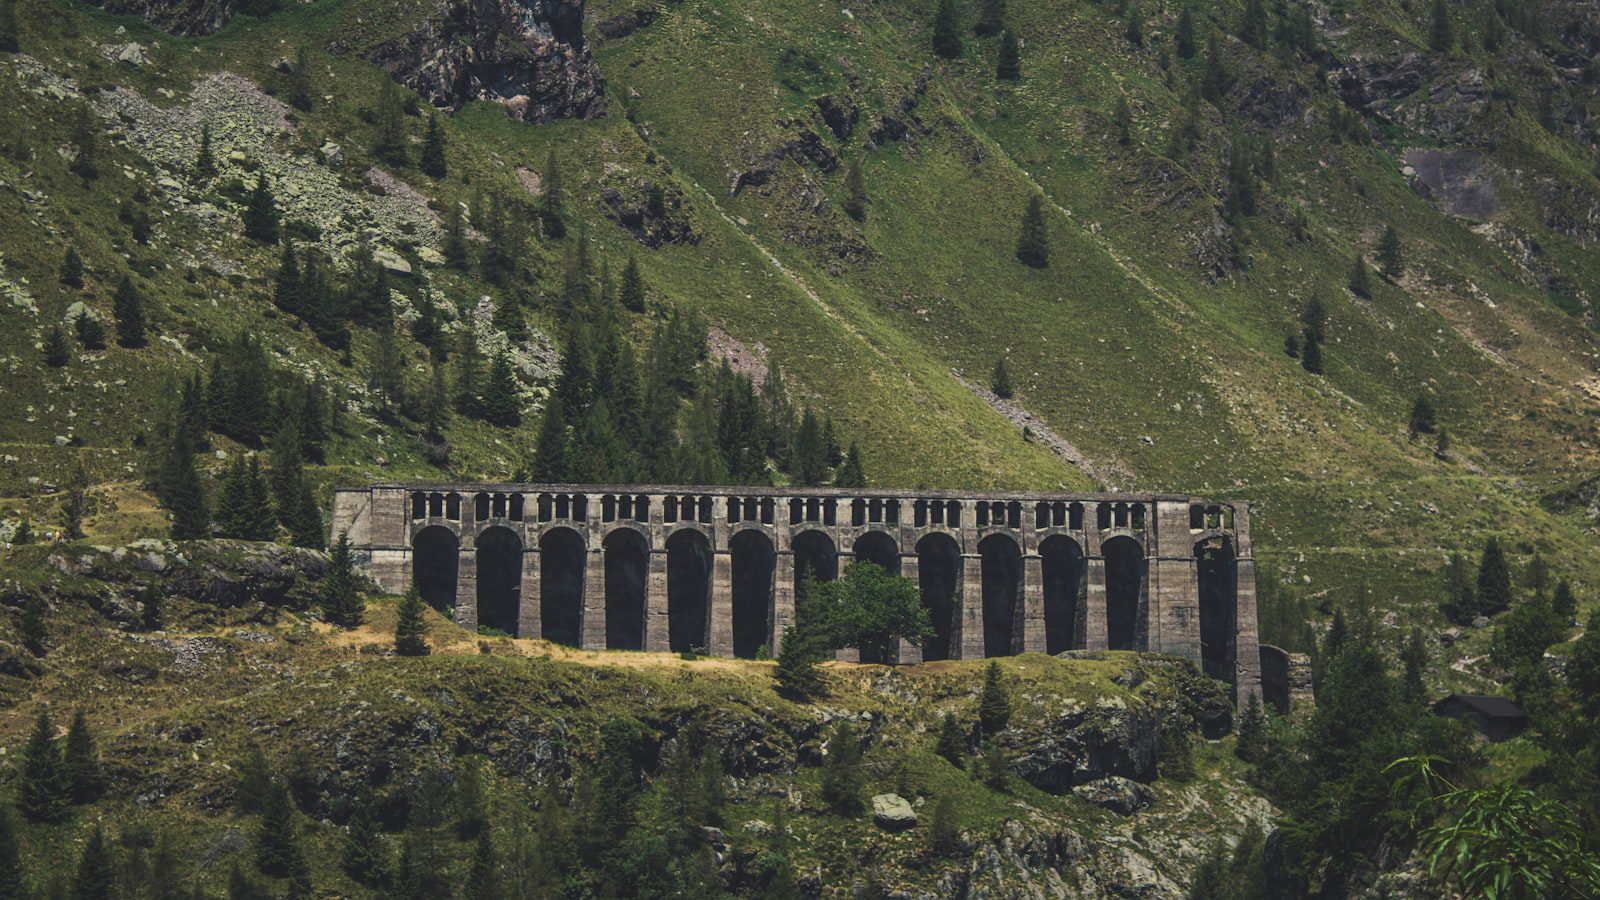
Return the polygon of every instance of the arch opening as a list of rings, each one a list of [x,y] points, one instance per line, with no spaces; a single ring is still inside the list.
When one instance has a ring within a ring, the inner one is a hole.
[[[732,635],[734,656],[740,658],[755,658],[762,647],[770,649],[771,621],[773,605],[773,584],[776,562],[776,554],[771,540],[763,533],[753,530],[744,530],[734,535],[730,542],[732,578]]]
[[[831,581],[838,577],[838,554],[832,539],[825,533],[809,529],[796,535],[791,540],[794,562],[795,593],[798,599],[802,590],[805,577],[808,571],[816,581]]]
[[[900,558],[899,549],[893,538],[881,531],[869,531],[858,536],[852,547],[854,558],[858,561],[870,562],[885,570],[889,574],[897,576],[900,572]],[[859,661],[866,663],[885,663],[889,661],[883,657],[878,648],[861,647]]]
[[[1220,537],[1199,542],[1195,548],[1198,589],[1199,617],[1202,669],[1209,676],[1232,683],[1235,679],[1236,643],[1236,596],[1237,562],[1230,542]]]
[[[922,645],[923,661],[951,659],[957,607],[955,598],[961,575],[961,555],[955,540],[946,534],[934,533],[923,537],[917,544],[919,583],[923,605],[929,610],[935,633]]]
[[[540,596],[541,638],[569,646],[580,646],[581,636],[585,560],[585,550],[582,539],[576,531],[564,527],[549,529],[540,540]]]
[[[516,636],[520,603],[523,545],[520,536],[509,527],[497,526],[485,529],[476,539],[477,595],[478,624],[480,628],[488,628]]]
[[[982,602],[985,657],[1015,655],[1021,634],[1023,568],[1020,548],[1015,539],[1006,534],[992,534],[978,544],[981,563]]]
[[[1105,566],[1108,648],[1114,650],[1128,650],[1141,649],[1145,638],[1142,622],[1146,598],[1147,566],[1143,550],[1137,541],[1125,536],[1118,536],[1106,542],[1101,549]]]
[[[709,648],[709,614],[712,556],[709,544],[705,536],[697,530],[685,529],[674,533],[667,541],[668,609],[669,648],[674,652],[706,652]]]
[[[642,650],[644,646],[645,616],[649,550],[645,539],[637,532],[627,528],[618,528],[604,539],[606,648],[617,650]]]
[[[1081,646],[1084,621],[1082,598],[1085,594],[1082,589],[1086,568],[1083,555],[1076,541],[1058,534],[1040,542],[1042,589],[1046,652],[1052,655]]]
[[[421,529],[413,539],[412,575],[414,584],[423,600],[442,614],[455,605],[459,562],[459,541],[451,529],[435,525]]]

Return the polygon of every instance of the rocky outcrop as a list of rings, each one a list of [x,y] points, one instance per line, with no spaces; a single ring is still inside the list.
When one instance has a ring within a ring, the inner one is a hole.
[[[1161,727],[1159,711],[1146,706],[1131,706],[1120,701],[1108,701],[1093,709],[1081,709],[1047,721],[1018,735],[1008,735],[1014,773],[1041,790],[1060,796],[1077,786],[1115,776],[1146,783],[1156,779]]]
[[[890,110],[881,115],[877,123],[869,130],[867,146],[870,150],[891,141],[907,141],[930,131],[913,112],[926,92],[932,76],[932,68],[925,66],[912,86],[896,100]]]
[[[1122,815],[1130,815],[1151,804],[1155,795],[1144,785],[1123,777],[1112,776],[1072,788],[1072,794],[1088,803]]]
[[[583,38],[583,0],[443,0],[436,12],[413,31],[366,50],[364,56],[437,107],[455,110],[476,99],[501,103],[513,117],[534,123],[566,118],[592,119],[605,115],[604,80]]]
[[[1442,211],[1465,218],[1483,220],[1493,217],[1500,210],[1492,164],[1483,154],[1474,151],[1421,148],[1405,151],[1406,173],[1417,192]]]
[[[627,12],[619,13],[601,20],[596,25],[597,32],[604,38],[611,40],[623,38],[642,28],[646,27],[653,23],[658,15],[655,6],[644,6]]]
[[[237,0],[98,0],[97,5],[113,14],[138,16],[156,27],[173,34],[193,36],[213,34],[226,25],[239,10],[241,3]]]
[[[639,243],[655,249],[668,244],[697,244],[700,236],[694,231],[682,193],[670,185],[641,180],[624,188],[609,187],[602,190],[599,199],[606,217],[628,231]]]

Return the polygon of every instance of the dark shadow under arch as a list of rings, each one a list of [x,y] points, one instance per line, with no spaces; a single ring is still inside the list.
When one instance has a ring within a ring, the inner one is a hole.
[[[648,578],[649,548],[644,536],[629,528],[618,528],[607,535],[603,543],[605,571],[605,608],[606,648],[616,650],[642,650],[644,646],[646,591]]]
[[[569,646],[580,646],[581,637],[585,560],[586,553],[582,539],[576,531],[564,527],[547,530],[540,541],[540,598],[541,638]]]
[[[436,525],[421,529],[413,539],[412,580],[422,599],[441,614],[455,605],[459,562],[459,541],[455,534],[446,527]]]
[[[1237,564],[1231,543],[1225,538],[1212,538],[1196,544],[1195,551],[1198,588],[1199,622],[1202,668],[1209,676],[1232,683],[1235,679],[1236,657],[1236,598]]]
[[[985,657],[1015,655],[1021,634],[1020,620],[1023,612],[1022,595],[1023,568],[1020,549],[1015,539],[1005,534],[991,534],[979,543],[982,572],[982,601]]]
[[[732,593],[731,601],[733,654],[739,658],[754,658],[763,646],[770,648],[773,582],[776,562],[776,556],[772,541],[764,533],[754,530],[736,532],[730,541]]]
[[[930,612],[934,633],[922,646],[922,657],[924,661],[951,659],[957,607],[955,600],[956,591],[961,582],[961,557],[959,548],[954,539],[944,533],[931,533],[922,538],[915,547],[918,557],[919,585],[923,604]]]
[[[1105,566],[1108,648],[1114,650],[1141,650],[1145,635],[1141,623],[1146,591],[1147,565],[1142,547],[1130,537],[1119,536],[1106,541],[1102,548]]]
[[[1047,654],[1055,654],[1082,646],[1084,611],[1082,585],[1086,572],[1083,555],[1076,541],[1068,537],[1057,535],[1046,538],[1040,544],[1043,610]]]
[[[898,544],[889,534],[879,531],[867,531],[857,537],[852,547],[852,552],[855,559],[875,563],[889,573],[897,576],[900,572],[900,556]]]
[[[816,581],[830,581],[838,578],[838,554],[833,541],[826,533],[814,530],[807,530],[793,536],[790,541],[794,559],[794,579],[796,602],[800,600],[805,576],[808,571]]]
[[[523,556],[523,545],[520,536],[510,528],[495,525],[480,532],[476,539],[477,595],[478,625],[500,631],[506,634],[517,635]]]
[[[674,533],[667,539],[668,613],[669,647],[674,652],[709,651],[709,614],[712,557],[708,539],[697,530],[685,529]]]

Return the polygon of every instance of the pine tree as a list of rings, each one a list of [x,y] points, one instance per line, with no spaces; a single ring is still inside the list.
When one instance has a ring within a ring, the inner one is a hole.
[[[1247,762],[1256,763],[1261,761],[1266,738],[1266,721],[1259,694],[1251,692],[1247,700],[1246,709],[1239,722],[1235,754],[1238,758]]]
[[[286,783],[281,778],[273,778],[263,800],[260,823],[256,835],[255,861],[258,869],[264,874],[282,876],[289,874],[300,852],[293,815],[293,806]]]
[[[24,516],[15,528],[11,537],[11,542],[13,545],[20,546],[32,543],[34,539],[34,535],[30,520]]]
[[[995,792],[1004,793],[1008,791],[1010,782],[1010,771],[1008,761],[998,740],[989,739],[985,743],[982,758],[983,777],[985,785]]]
[[[1369,268],[1362,256],[1358,253],[1355,258],[1348,286],[1349,290],[1357,296],[1364,298],[1371,298],[1371,289]]]
[[[835,475],[834,483],[836,487],[858,488],[867,486],[867,480],[862,466],[860,450],[856,444],[852,442],[843,462]]]
[[[423,145],[419,159],[419,168],[427,175],[435,179],[441,179],[447,176],[447,164],[445,154],[445,137],[438,123],[436,114],[430,113]]]
[[[826,446],[822,437],[820,426],[812,410],[807,406],[803,412],[800,425],[796,432],[792,457],[791,473],[798,484],[805,486],[816,486],[822,483],[826,467]]]
[[[405,656],[424,656],[431,652],[426,638],[427,626],[425,618],[425,605],[416,589],[413,585],[405,593],[399,608],[395,634],[395,648],[398,655]]]
[[[1005,81],[1019,81],[1021,76],[1020,65],[1020,44],[1014,33],[1008,29],[1002,35],[996,66],[996,78]]]
[[[321,514],[311,483],[303,478],[299,484],[287,525],[291,543],[298,547],[320,550],[325,547],[324,525]]]
[[[388,852],[382,840],[378,826],[372,814],[370,796],[357,797],[354,812],[351,817],[345,833],[342,859],[342,867],[346,874],[361,884],[372,886],[380,884],[386,879],[388,872]]]
[[[330,555],[329,568],[320,587],[318,599],[325,616],[330,623],[346,629],[358,627],[363,622],[365,607],[355,567],[354,555],[346,532],[341,531]]]
[[[62,329],[57,325],[52,324],[44,333],[43,346],[43,360],[46,366],[53,368],[61,368],[66,366],[71,358],[71,348]]]
[[[85,350],[96,351],[106,349],[106,334],[105,329],[98,317],[84,309],[74,320],[74,329],[79,342]]]
[[[1193,17],[1189,8],[1185,7],[1181,12],[1177,25],[1174,43],[1176,51],[1182,59],[1191,59],[1195,54],[1197,47],[1195,40]]]
[[[1016,250],[1016,258],[1026,265],[1035,268],[1044,268],[1048,266],[1049,250],[1043,208],[1042,199],[1038,194],[1030,198],[1021,222],[1020,232]]]
[[[59,281],[63,286],[79,289],[83,287],[84,266],[81,258],[75,247],[67,246],[58,274]]]
[[[1434,0],[1431,8],[1430,45],[1434,50],[1446,54],[1454,48],[1454,39],[1453,28],[1448,7],[1445,0]]]
[[[464,887],[463,896],[467,900],[494,900],[500,895],[497,889],[495,867],[495,852],[490,830],[485,828],[478,833],[471,865]]]
[[[827,743],[821,778],[820,791],[823,800],[835,814],[852,818],[864,808],[861,795],[865,782],[865,775],[861,767],[862,749],[860,740],[846,721],[839,721],[832,736]]]
[[[1133,142],[1132,130],[1132,112],[1125,95],[1119,94],[1113,114],[1113,122],[1117,131],[1119,145],[1128,146]]]
[[[646,309],[646,288],[635,256],[630,256],[628,263],[623,272],[619,296],[620,304],[630,312],[643,313]]]
[[[1207,52],[1204,71],[1201,83],[1201,94],[1213,104],[1220,104],[1224,95],[1232,85],[1232,75],[1223,56],[1217,34],[1213,31],[1207,37]]]
[[[46,642],[49,636],[47,617],[48,608],[44,597],[37,593],[32,593],[25,602],[19,626],[24,645],[33,655],[41,657],[46,654]]]
[[[1570,582],[1563,577],[1558,583],[1553,594],[1551,602],[1552,609],[1563,624],[1572,621],[1577,610],[1577,603]]]
[[[202,122],[200,139],[193,170],[196,179],[204,182],[208,181],[216,175],[218,170],[212,145],[212,139],[210,125]]]
[[[297,48],[295,60],[289,75],[287,90],[284,92],[286,101],[292,107],[303,112],[312,109],[312,92],[310,83],[309,60],[304,46]]]
[[[192,443],[180,435],[173,435],[162,450],[157,478],[158,494],[171,517],[171,535],[174,540],[190,540],[206,537],[209,531],[210,521],[205,488],[195,461]]]
[[[865,221],[867,204],[869,200],[863,174],[858,164],[852,159],[847,169],[845,180],[846,198],[843,208],[846,214],[858,223]]]
[[[1240,29],[1240,39],[1250,46],[1259,49],[1266,47],[1268,35],[1268,29],[1266,12],[1261,0],[1247,0]]]
[[[10,805],[0,801],[0,897],[26,898],[21,859],[21,841],[19,832],[20,826]]]
[[[1497,538],[1491,536],[1486,542],[1480,558],[1476,587],[1477,608],[1485,615],[1492,615],[1509,607],[1512,599],[1510,570],[1502,548]]]
[[[15,53],[20,52],[20,31],[16,14],[16,0],[0,0],[0,52]]]
[[[14,789],[19,810],[29,821],[37,823],[60,821],[67,815],[70,796],[70,789],[55,736],[55,728],[46,711],[41,711],[22,751],[23,761]]]
[[[1420,627],[1413,626],[1400,655],[1403,666],[1403,684],[1407,700],[1417,709],[1425,705],[1427,698],[1427,690],[1425,682],[1425,670],[1429,656],[1424,637]]]
[[[74,900],[114,900],[117,896],[117,867],[113,849],[107,839],[102,825],[97,821],[83,850],[74,879],[72,893]]]
[[[448,267],[458,270],[466,270],[469,256],[462,213],[458,203],[451,202],[447,204],[445,212],[444,233],[441,252]]]
[[[993,734],[1005,729],[1008,725],[1011,713],[1009,692],[1002,681],[1002,671],[998,663],[991,661],[986,668],[982,692],[980,697],[979,716],[980,727],[985,734]]]
[[[932,48],[938,56],[948,59],[954,59],[963,52],[959,10],[954,0],[938,0],[935,18],[932,29]]]
[[[399,87],[386,73],[380,73],[378,96],[374,113],[374,135],[372,147],[373,155],[381,161],[393,165],[403,165],[407,162],[404,110]]]
[[[1401,242],[1397,230],[1390,224],[1384,230],[1377,249],[1377,258],[1380,269],[1385,278],[1392,280],[1399,277],[1403,273],[1404,267]]]
[[[117,327],[118,345],[127,348],[138,348],[146,345],[146,321],[143,296],[133,282],[130,276],[124,276],[117,288],[113,300],[113,313]]]
[[[484,419],[493,425],[512,426],[519,424],[521,419],[520,389],[507,353],[502,351],[494,356],[481,402],[481,409]]]
[[[1308,333],[1304,342],[1301,358],[1301,364],[1306,372],[1316,375],[1323,375],[1323,361],[1320,342],[1311,340]]]
[[[1137,7],[1130,5],[1126,15],[1124,26],[1124,36],[1135,48],[1142,48],[1144,38],[1143,34],[1142,17]]]
[[[533,467],[534,480],[544,483],[562,483],[567,481],[569,451],[571,442],[564,414],[564,404],[552,396],[552,401],[546,405],[535,445],[535,457]]]
[[[538,213],[545,236],[552,240],[559,241],[565,237],[564,209],[565,193],[560,171],[554,149],[548,151],[544,175],[544,192],[540,199]]]
[[[70,134],[70,141],[77,152],[70,165],[70,170],[84,180],[92,180],[98,178],[99,150],[98,124],[88,103],[86,102],[78,107]]]
[[[1015,395],[1004,356],[997,359],[991,378],[991,391],[996,396],[1002,399],[1010,399]]]
[[[263,174],[258,176],[242,213],[245,237],[267,244],[276,244],[280,236],[280,215],[267,177]]]
[[[964,769],[967,749],[966,736],[953,714],[946,713],[942,721],[935,752],[958,769]]]
[[[136,596],[141,612],[141,625],[145,631],[160,631],[164,629],[164,620],[161,588],[151,585],[146,585]]]
[[[217,520],[223,536],[234,539],[252,541],[269,541],[275,536],[276,526],[267,481],[260,467],[259,458],[253,454],[247,462],[242,454],[235,456],[223,481],[217,504]]]
[[[96,747],[83,710],[79,709],[75,714],[66,736],[63,760],[63,776],[71,801],[78,804],[93,802],[104,792],[105,778]]]
[[[948,858],[954,855],[959,848],[960,842],[960,834],[957,820],[955,802],[950,794],[941,796],[934,809],[929,831],[930,847],[935,855],[942,858]]]
[[[978,35],[987,37],[1001,32],[1005,28],[1006,10],[1005,0],[981,0],[980,11],[973,30]]]
[[[1431,403],[1425,395],[1418,395],[1411,409],[1409,417],[1409,433],[1413,437],[1419,434],[1429,434],[1434,433],[1436,426],[1436,413]]]

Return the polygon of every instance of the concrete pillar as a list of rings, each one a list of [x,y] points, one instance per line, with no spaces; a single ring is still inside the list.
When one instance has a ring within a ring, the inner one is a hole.
[[[960,632],[957,636],[959,647],[952,655],[958,659],[980,659],[985,657],[985,646],[983,628],[982,567],[981,555],[963,553],[961,558],[962,576],[958,623]]]
[[[644,650],[654,652],[666,652],[670,650],[670,628],[668,598],[667,552],[664,547],[650,549],[647,575]]]
[[[922,648],[920,644],[898,639],[894,651],[894,661],[900,665],[922,663]],[[920,559],[913,550],[910,554],[902,554],[900,561],[900,575],[915,584],[920,584]]]
[[[539,555],[537,545],[525,546],[523,553],[517,635],[523,638],[541,638],[540,582]]]
[[[1261,674],[1256,591],[1256,567],[1253,557],[1237,560],[1236,615],[1236,639],[1235,692],[1237,706],[1242,712],[1251,694],[1260,695]]]
[[[839,648],[835,654],[835,659],[844,662],[860,662],[860,651],[856,648]],[[845,570],[854,559],[853,553],[845,553],[841,548],[837,553],[836,561],[838,576],[842,579]],[[841,518],[848,518],[849,512],[848,506],[846,503],[840,511]],[[831,535],[837,545],[842,544],[839,533],[836,529]]]
[[[773,627],[770,643],[771,654],[775,659],[781,651],[782,639],[785,630],[793,619],[795,599],[794,592],[794,557],[792,551],[787,549],[779,549],[775,556],[772,617]]]
[[[597,544],[588,550],[582,594],[582,620],[580,624],[580,645],[583,649],[598,650],[606,648],[605,598],[605,569],[603,548]]]
[[[1042,563],[1042,559],[1037,553],[1023,557],[1023,571],[1021,652],[1046,652]]]
[[[1087,589],[1084,596],[1085,616],[1084,648],[1090,650],[1105,650],[1108,646],[1107,598],[1105,560],[1098,556],[1091,556],[1086,561],[1086,575]]]
[[[455,620],[458,625],[472,632],[476,632],[478,622],[477,613],[477,586],[476,549],[465,546],[466,538],[464,534],[463,545],[458,550],[458,563],[455,608]]]
[[[714,656],[731,657],[733,653],[732,620],[732,555],[727,549],[713,549],[710,595],[708,654]]]
[[[1186,658],[1199,665],[1201,660],[1200,647],[1197,568],[1194,557],[1156,558],[1150,561],[1150,598],[1151,621],[1149,646],[1153,651]]]

